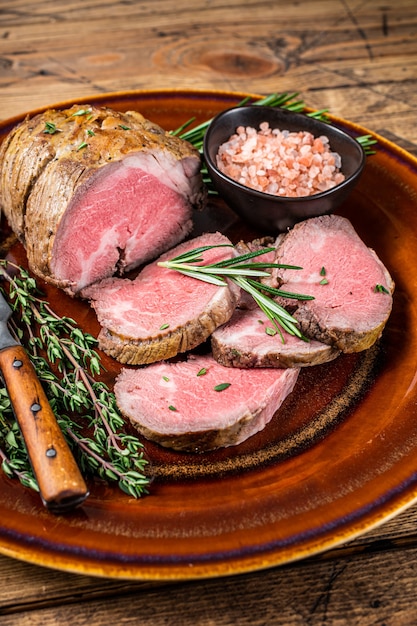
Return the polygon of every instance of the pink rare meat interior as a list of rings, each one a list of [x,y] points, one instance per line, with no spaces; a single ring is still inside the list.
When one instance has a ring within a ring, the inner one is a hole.
[[[242,367],[293,367],[312,366],[332,360],[340,354],[339,350],[315,340],[306,341],[288,333],[281,328],[279,333],[274,325],[260,309],[256,308],[236,310],[229,322],[216,329],[212,335],[211,340],[213,354],[217,361],[227,366]]]
[[[299,373],[299,369],[252,369],[226,368],[217,363],[210,355],[191,357],[186,361],[156,363],[144,368],[123,370],[116,381],[115,390],[118,406],[138,430],[159,443],[178,449],[207,449],[238,444],[265,427],[294,387]]]
[[[377,255],[359,237],[347,219],[336,215],[329,215],[308,220],[295,226],[277,247],[277,262],[290,262],[301,267],[301,270],[278,270],[278,282],[286,291],[302,293],[314,296],[314,300],[299,302],[296,318],[303,321],[307,330],[311,327],[313,318],[323,329],[338,329],[337,333],[354,331],[356,335],[369,336],[369,341],[377,339],[391,312],[394,285],[391,276]],[[348,347],[348,351],[369,347],[369,343]]]
[[[188,323],[190,319],[196,316],[196,311],[203,311],[219,291],[229,290],[228,286],[220,287],[183,275],[175,271],[160,266],[155,261],[144,268],[135,280],[121,279],[111,279],[100,284],[97,289],[92,290],[93,304],[101,324],[113,332],[124,336],[139,337],[147,337],[151,334],[159,334],[165,330],[169,334],[175,327]],[[195,248],[204,243],[211,245],[226,245],[231,242],[222,235],[211,234],[211,235],[184,243],[173,250],[161,256],[157,261],[168,260],[181,253]],[[233,255],[233,247],[221,247],[208,250],[202,255],[205,263],[218,261]]]
[[[154,174],[146,172],[139,168],[130,166],[126,159],[98,171],[81,193],[76,193],[60,224],[54,244],[51,265],[54,273],[63,279],[76,284],[81,289],[106,276],[111,276],[118,270],[130,269],[148,260],[167,247],[167,242],[175,243],[189,231],[190,206],[186,199],[173,188],[157,179]]]

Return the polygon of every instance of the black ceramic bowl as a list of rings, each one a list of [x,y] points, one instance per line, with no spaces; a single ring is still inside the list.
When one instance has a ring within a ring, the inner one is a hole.
[[[217,115],[212,121],[206,132],[203,149],[205,161],[213,183],[219,194],[238,215],[258,231],[270,234],[282,232],[291,227],[298,222],[309,218],[333,212],[346,198],[358,181],[365,163],[365,155],[362,147],[357,140],[336,127],[303,114],[291,112],[283,109],[256,105],[250,105],[226,110]],[[316,136],[326,135],[329,139],[331,150],[341,155],[341,170],[345,177],[344,181],[327,191],[299,198],[279,196],[254,190],[237,182],[220,171],[216,164],[216,156],[220,145],[229,139],[238,126],[249,126],[257,129],[263,121],[268,121],[270,127],[295,131],[307,131]]]

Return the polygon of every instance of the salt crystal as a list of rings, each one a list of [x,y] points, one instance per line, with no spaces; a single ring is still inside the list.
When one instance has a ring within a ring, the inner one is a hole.
[[[340,171],[341,159],[340,154],[330,151],[329,140],[326,136],[315,138],[311,133],[303,131],[297,132],[270,128],[268,122],[262,122],[259,131],[251,127],[238,127],[235,134],[226,142],[220,146],[217,157],[217,165],[222,172],[244,185],[275,195],[290,197],[299,197],[311,195],[333,187],[346,179]],[[311,153],[312,157],[305,158]]]

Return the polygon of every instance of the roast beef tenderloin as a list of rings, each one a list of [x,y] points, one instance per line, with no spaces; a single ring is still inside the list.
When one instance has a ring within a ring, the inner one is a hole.
[[[375,252],[362,241],[347,218],[335,215],[325,215],[299,223],[278,243],[276,257],[277,263],[288,263],[302,267],[301,270],[278,269],[275,275],[276,283],[289,292],[302,293],[314,296],[314,300],[297,301],[281,300],[287,308],[296,307],[292,314],[299,322],[301,331],[308,337],[330,345],[346,353],[358,352],[368,348],[380,337],[391,312],[394,283],[388,271]]]
[[[312,366],[324,363],[334,359],[340,354],[340,350],[313,339],[308,341],[293,336],[282,330],[282,335],[278,332],[272,323],[258,307],[249,309],[236,309],[230,321],[215,330],[211,337],[211,345],[214,358],[224,366],[245,368],[258,367],[273,367],[280,368]]]
[[[229,239],[219,233],[210,233],[182,243],[143,268],[134,280],[126,278],[115,278],[104,280],[82,293],[89,297],[102,328],[98,337],[100,348],[121,362],[128,364],[145,364],[173,357],[180,353],[190,350],[205,341],[217,327],[229,320],[233,313],[240,294],[239,288],[232,284],[219,287],[159,266],[159,261],[168,260],[189,250],[202,246],[230,246],[216,248],[203,253],[204,262],[214,262],[235,255],[234,249]]]
[[[2,145],[0,155],[0,203],[11,227],[26,247],[30,268],[39,276],[72,294],[79,292],[82,288],[118,272],[122,273],[154,258],[185,238],[192,228],[192,207],[204,205],[205,193],[200,172],[201,159],[197,150],[190,144],[172,135],[135,112],[122,113],[106,108],[76,105],[66,110],[50,110],[27,119],[13,129]]]
[[[146,438],[166,447],[189,452],[201,452],[239,444],[265,427],[293,389],[299,373],[299,369],[250,369],[226,368],[217,363],[211,355],[189,356],[187,361],[161,362],[141,368],[124,368],[118,377],[114,389],[117,403],[121,411]]]

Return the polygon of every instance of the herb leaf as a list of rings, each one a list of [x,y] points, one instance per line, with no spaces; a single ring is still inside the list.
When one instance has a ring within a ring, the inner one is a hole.
[[[230,383],[224,382],[226,383],[222,383],[215,386],[214,389],[215,391],[220,392],[226,389],[231,386],[231,383]]]
[[[71,114],[72,117],[76,117],[85,115],[91,112],[91,111],[90,107],[89,109],[81,109]]]
[[[388,294],[390,293],[388,289],[384,286],[381,284],[376,284],[374,291],[377,292]]]
[[[57,125],[52,122],[47,121],[45,124],[44,134],[54,134],[58,132],[63,132],[55,126]]]

